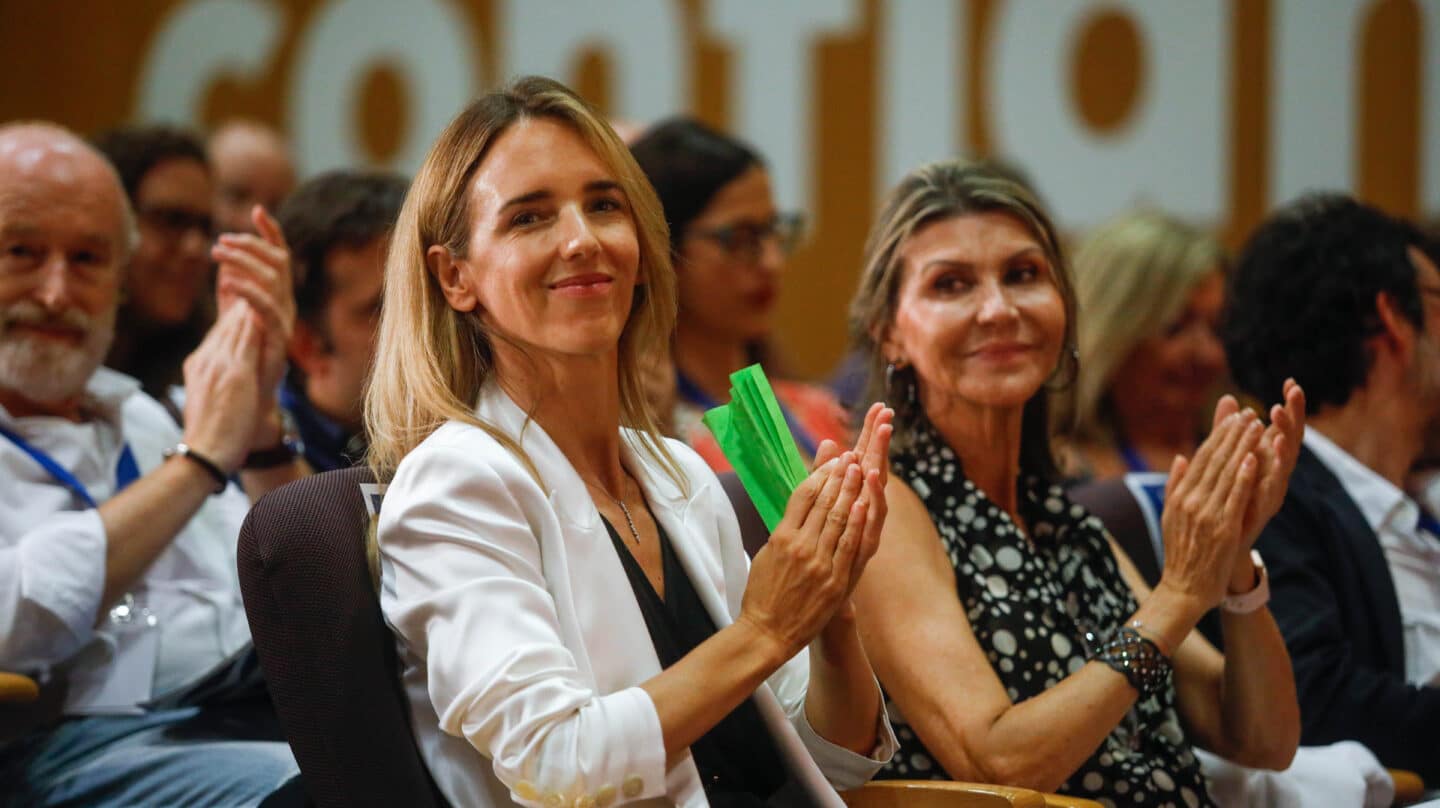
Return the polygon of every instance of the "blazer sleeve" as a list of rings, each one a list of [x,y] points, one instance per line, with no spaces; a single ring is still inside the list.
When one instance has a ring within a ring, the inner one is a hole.
[[[1302,743],[1320,745],[1355,739],[1370,749],[1386,766],[1417,771],[1428,783],[1440,781],[1440,689],[1410,685],[1401,676],[1379,668],[1356,649],[1340,606],[1347,600],[1340,568],[1347,556],[1328,539],[1335,529],[1298,504],[1291,499],[1265,528],[1257,544],[1265,560],[1272,593],[1270,606],[1291,655],[1302,712]]]
[[[767,679],[767,684],[776,696],[802,743],[828,782],[839,791],[857,788],[870,780],[891,758],[899,747],[882,701],[876,729],[877,744],[868,757],[822,738],[810,724],[804,710],[809,678],[808,649],[803,649]],[[737,518],[719,480],[709,468],[690,470],[691,475],[704,474],[700,479],[710,484],[713,512],[718,515],[718,533],[732,619],[738,618],[745,582],[748,576],[750,561],[742,543]]]
[[[429,694],[444,733],[463,737],[492,763],[494,772],[516,802],[540,807],[542,794],[585,794],[605,783],[627,783],[621,802],[664,796],[666,757],[659,717],[648,694],[638,686],[601,696],[586,681],[562,637],[557,609],[546,585],[539,547],[539,526],[554,516],[547,497],[524,469],[497,446],[460,440],[449,443],[426,442],[403,461],[386,493],[378,534],[382,565],[382,603],[386,617],[409,652],[426,660]]]

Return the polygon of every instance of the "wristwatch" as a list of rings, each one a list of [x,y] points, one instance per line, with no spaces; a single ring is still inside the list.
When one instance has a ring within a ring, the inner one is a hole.
[[[242,463],[242,470],[265,470],[289,464],[299,455],[303,453],[304,448],[293,419],[288,411],[280,407],[279,412],[282,434],[280,442],[274,446],[249,452]]]
[[[1235,614],[1249,614],[1259,609],[1267,604],[1270,597],[1267,572],[1262,559],[1258,551],[1251,550],[1251,559],[1255,569],[1257,581],[1253,588],[1249,591],[1244,593],[1226,596],[1221,602],[1220,607],[1223,611]]]
[[[211,494],[221,494],[226,490],[229,482],[228,477],[218,464],[203,454],[195,450],[185,443],[181,442],[162,451],[162,456],[166,461],[173,457],[179,456],[201,468],[215,481],[216,486]]]
[[[269,448],[249,452],[243,461],[242,469],[249,470],[263,470],[273,468],[291,463],[299,453],[294,444],[288,441],[282,441],[281,443]]]

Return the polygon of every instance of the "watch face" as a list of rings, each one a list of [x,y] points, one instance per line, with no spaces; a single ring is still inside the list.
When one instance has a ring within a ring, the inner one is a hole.
[[[1221,610],[1237,614],[1247,614],[1255,611],[1267,604],[1270,596],[1267,573],[1262,560],[1257,551],[1251,550],[1251,557],[1255,572],[1254,585],[1250,591],[1234,595],[1229,595],[1221,601]]]
[[[281,443],[291,450],[292,454],[299,455],[304,453],[304,444],[295,420],[289,411],[283,407],[279,407],[282,432]]]

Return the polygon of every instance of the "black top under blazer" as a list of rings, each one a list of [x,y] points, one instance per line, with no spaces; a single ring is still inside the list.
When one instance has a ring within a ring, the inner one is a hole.
[[[1256,545],[1266,561],[1272,592],[1270,608],[1285,639],[1294,668],[1302,717],[1302,745],[1320,745],[1348,739],[1359,741],[1371,749],[1385,766],[1416,771],[1429,783],[1440,783],[1440,688],[1412,686],[1406,682],[1401,617],[1393,580],[1376,534],[1334,474],[1308,448],[1302,450],[1281,509],[1263,531]]]

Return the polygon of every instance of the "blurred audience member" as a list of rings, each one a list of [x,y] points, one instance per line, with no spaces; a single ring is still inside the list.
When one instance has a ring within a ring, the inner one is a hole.
[[[628,145],[632,145],[646,132],[648,127],[645,123],[632,119],[612,117],[608,122],[622,141]]]
[[[1067,476],[1078,478],[1113,478],[1128,472],[1165,471],[1176,454],[1191,455],[1203,438],[1224,369],[1224,354],[1216,330],[1224,295],[1224,255],[1219,243],[1202,231],[1161,213],[1143,212],[1124,215],[1092,232],[1075,253],[1074,268],[1077,304],[1081,316],[1078,340],[1080,370],[1074,390],[1073,410],[1060,412],[1056,422],[1060,435],[1073,430],[1075,441],[1069,448]]]
[[[778,212],[772,195],[769,174],[761,158],[746,145],[691,119],[677,118],[655,125],[630,147],[660,197],[670,228],[670,241],[679,283],[680,308],[673,345],[677,398],[672,428],[716,470],[729,470],[729,465],[710,432],[700,423],[705,411],[729,400],[730,374],[753,362],[764,364],[791,430],[806,455],[813,456],[824,438],[848,444],[845,414],[835,400],[823,389],[774,377],[778,369],[769,364],[768,345],[785,260],[799,242],[804,221],[799,214]]]
[[[221,232],[255,232],[250,213],[257,204],[269,211],[276,211],[295,186],[296,174],[286,144],[280,134],[268,126],[256,121],[237,119],[223,124],[212,133],[207,145],[209,158],[214,174],[215,193],[214,214],[216,228]]]
[[[1306,388],[1310,413],[1304,446],[1283,506],[1257,543],[1268,564],[1274,612],[1291,652],[1302,709],[1304,743],[1317,745],[1350,738],[1364,743],[1387,766],[1417,771],[1430,783],[1440,782],[1440,565],[1440,525],[1403,490],[1406,475],[1420,455],[1427,429],[1440,415],[1440,271],[1423,250],[1427,243],[1414,227],[1342,195],[1315,195],[1293,202],[1272,215],[1248,241],[1234,270],[1221,332],[1233,377],[1244,391],[1265,402],[1278,401],[1285,378],[1294,377]]]
[[[1212,805],[1192,742],[1247,765],[1283,769],[1295,754],[1300,722],[1285,645],[1264,604],[1263,579],[1250,559],[1250,544],[1281,500],[1303,426],[1303,394],[1292,385],[1269,430],[1228,396],[1217,408],[1215,429],[1192,461],[1177,461],[1163,529],[1168,550],[1160,583],[1151,590],[1095,520],[1060,489],[1049,436],[1049,396],[1074,370],[1075,302],[1055,229],[1033,196],[1020,185],[964,163],[946,161],[916,169],[890,194],[869,237],[861,283],[852,307],[852,334],[871,362],[871,393],[897,403],[887,522],[879,549],[856,590],[856,614],[866,649],[886,689],[902,746],[883,776],[989,781],[1144,805]],[[1205,611],[1223,604],[1228,653],[1222,656],[1192,629]]]
[[[390,233],[404,199],[408,183],[397,175],[339,170],[318,176],[301,185],[281,207],[278,218],[293,256],[297,321],[289,347],[290,369],[280,393],[282,406],[291,415],[309,463],[317,471],[347,467],[363,461],[366,447],[361,423],[364,387],[374,353],[375,332],[380,314],[384,261]]]
[[[248,451],[276,442],[273,392],[280,366],[264,350],[270,331],[288,332],[288,323],[271,316],[288,288],[248,277],[254,288],[227,298],[217,323],[183,365],[188,394],[183,434],[157,401],[139,390],[136,381],[99,365],[110,345],[127,258],[137,246],[136,224],[116,173],[102,155],[77,137],[51,124],[18,124],[0,128],[0,478],[0,669],[37,674],[51,688],[66,688],[62,720],[47,723],[0,751],[0,778],[7,796],[24,805],[254,804],[297,771],[256,676],[235,567],[236,537],[250,501],[229,479],[238,471],[251,498],[298,476],[296,464],[259,471],[242,470]],[[161,209],[158,192],[141,194],[153,219]],[[189,216],[182,194],[168,211]],[[192,165],[171,166],[183,177]]]
[[[94,143],[115,167],[139,221],[140,241],[125,269],[115,338],[105,365],[140,380],[143,391],[162,402],[178,417],[181,397],[171,390],[181,382],[181,361],[198,345],[213,318],[210,250],[214,239],[212,178],[202,142],[189,132],[162,126],[136,126],[112,130],[97,137]]]

